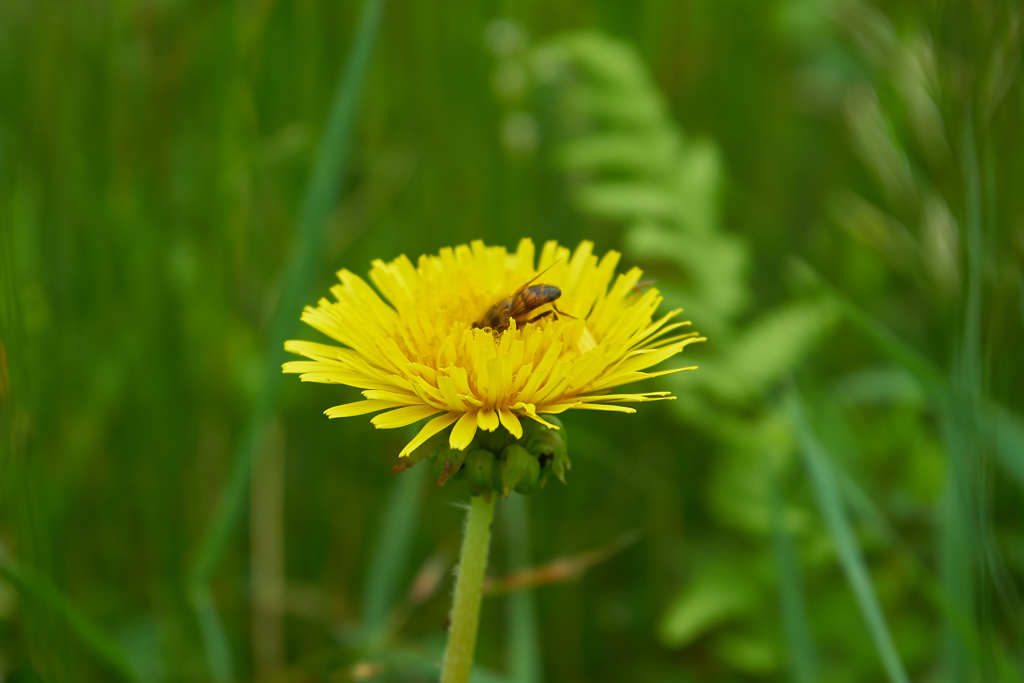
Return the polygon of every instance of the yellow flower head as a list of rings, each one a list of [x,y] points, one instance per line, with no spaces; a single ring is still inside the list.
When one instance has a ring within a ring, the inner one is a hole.
[[[675,322],[678,309],[652,319],[663,297],[652,287],[643,287],[637,267],[616,276],[619,253],[612,251],[597,259],[591,242],[583,242],[572,252],[552,241],[544,244],[537,262],[533,242],[524,238],[514,253],[477,241],[420,257],[415,265],[404,255],[390,262],[374,261],[369,275],[377,291],[347,269],[337,273],[341,283],[331,289],[336,301],[323,300],[303,311],[302,320],[343,345],[339,346],[296,340],[286,342],[285,349],[309,359],[284,363],[284,372],[299,374],[302,381],[343,384],[362,389],[363,400],[332,407],[325,411],[330,418],[379,413],[371,419],[376,428],[398,428],[432,417],[399,454],[406,457],[431,437],[454,424],[448,440],[453,449],[466,449],[478,429],[492,431],[502,426],[517,440],[524,433],[520,420],[526,417],[553,428],[541,415],[581,409],[634,413],[625,403],[675,398],[668,392],[608,393],[612,387],[692,368],[696,366],[647,371],[702,338],[695,332],[678,332],[690,322]],[[489,318],[508,322],[504,330],[477,326],[498,303],[518,293],[544,292],[549,299],[557,289],[523,289],[546,284],[560,289],[560,297],[518,316]]]

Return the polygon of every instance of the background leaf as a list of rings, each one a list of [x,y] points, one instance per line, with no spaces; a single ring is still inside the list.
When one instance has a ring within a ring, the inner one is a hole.
[[[204,3],[197,0],[58,4],[9,0],[0,7],[0,546],[20,578],[0,578],[0,679],[106,681],[121,674],[152,681],[390,679],[426,681],[436,677],[465,491],[390,472],[405,435],[321,414],[356,395],[344,387],[300,385],[280,376],[281,341],[343,268],[365,274],[372,260],[417,255],[478,238],[512,247],[522,236],[615,249],[706,337],[681,360],[701,369],[655,380],[679,399],[645,406],[635,415],[567,415],[574,475],[498,512],[492,576],[521,567],[551,570],[636,530],[641,540],[571,578],[485,600],[477,662],[485,680],[872,682],[904,673],[911,680],[1021,681],[1024,425],[1022,185],[1021,6],[1008,0],[956,4],[844,2],[683,3],[568,0],[494,5],[454,0],[443,15],[426,3]],[[808,432],[830,477],[826,495],[806,464]],[[795,384],[808,419],[794,422],[786,402]]]

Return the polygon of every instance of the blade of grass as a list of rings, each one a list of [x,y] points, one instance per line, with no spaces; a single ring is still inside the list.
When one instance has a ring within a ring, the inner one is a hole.
[[[892,683],[910,683],[890,634],[857,542],[847,518],[827,455],[812,432],[805,416],[801,400],[794,387],[786,396],[786,406],[798,437],[801,453],[820,509],[835,543],[840,562],[856,598],[888,677]]]
[[[987,428],[993,437],[995,448],[995,454],[1004,466],[1022,487],[1024,484],[1024,420],[1001,406],[993,406],[989,412]]]
[[[894,333],[864,311],[848,297],[833,286],[807,263],[799,261],[800,270],[826,294],[830,297],[851,322],[887,356],[914,375],[925,390],[933,394],[944,390],[946,383],[942,373],[926,358],[910,346],[898,338]]]
[[[0,576],[7,581],[23,595],[59,616],[95,658],[122,679],[135,681],[141,679],[125,651],[97,625],[44,577],[34,575],[27,568],[19,566],[8,559],[0,559]]]
[[[384,0],[366,0],[345,70],[339,81],[300,214],[289,262],[281,284],[281,293],[269,331],[262,386],[249,411],[250,417],[234,455],[232,467],[213,520],[202,541],[190,578],[195,606],[205,633],[212,635],[222,631],[211,601],[204,599],[206,586],[224,554],[227,543],[239,525],[244,509],[250,475],[268,418],[275,404],[281,381],[280,365],[284,358],[283,343],[297,324],[301,304],[313,281],[327,218],[336,203],[353,145],[354,129],[362,86],[378,30]],[[217,637],[207,643],[209,652],[218,649]],[[218,666],[223,677],[217,680],[230,680],[230,671]]]
[[[981,354],[981,257],[981,191],[972,120],[968,114],[963,131],[963,178],[965,185],[965,245],[966,279],[962,335],[955,349],[949,391],[940,414],[947,447],[948,460],[946,488],[940,508],[940,541],[943,585],[955,613],[971,618],[979,605],[975,561],[981,559],[980,547],[985,545],[986,528],[983,522],[984,488],[980,485],[984,460],[979,428],[983,390]],[[967,646],[948,619],[945,628],[944,662],[948,679],[956,683],[972,679],[974,666],[969,661]],[[982,656],[975,661],[980,664],[989,658]]]
[[[542,679],[535,605],[529,588],[511,592],[508,596],[507,635],[509,679],[517,683],[539,683]],[[508,569],[513,572],[530,566],[529,517],[524,496],[514,495],[505,501],[501,508],[503,516]]]
[[[232,470],[213,523],[204,538],[192,576],[195,583],[206,583],[221,559],[228,537],[238,525],[256,447],[276,398],[281,380],[280,366],[284,356],[282,346],[285,339],[297,325],[301,304],[313,281],[327,217],[335,205],[351,151],[353,132],[361,89],[380,21],[383,0],[367,0],[346,69],[340,81],[303,204],[289,264],[282,281],[281,294],[271,325],[261,392],[255,401],[250,420],[235,456]]]
[[[205,585],[192,587],[190,597],[192,607],[196,614],[206,658],[207,666],[212,679],[216,681],[230,681],[233,677],[233,669],[230,648],[227,637],[215,606],[210,595],[209,589]]]
[[[39,383],[32,372],[33,348],[25,327],[24,276],[16,261],[19,237],[38,233],[38,225],[32,218],[29,183],[15,187],[10,205],[2,220],[12,229],[0,230],[0,360],[0,435],[5,443],[0,448],[0,497],[3,503],[0,514],[17,536],[19,553],[26,564],[43,573],[55,569],[52,559],[52,548],[58,545],[46,541],[48,529],[44,490],[51,473],[38,465],[46,459],[33,456],[31,433],[33,407],[38,404]],[[68,652],[60,619],[49,611],[25,609],[21,622],[26,637],[37,642],[47,642],[49,646],[44,652],[36,652],[35,664],[40,670],[40,675],[56,678],[69,678],[75,662]]]
[[[267,680],[284,666],[284,614],[281,606],[285,592],[286,560],[284,501],[286,475],[284,457],[284,434],[279,422],[275,421],[268,432],[267,452],[253,470],[250,504],[249,544],[251,599],[250,626],[250,639],[252,656],[252,679],[259,681]]]
[[[913,373],[926,392],[943,426],[951,460],[948,470],[947,493],[940,516],[941,535],[937,542],[945,552],[942,581],[948,585],[939,601],[946,619],[946,644],[944,648],[951,669],[961,668],[969,652],[977,660],[1006,662],[1006,654],[1001,652],[994,660],[981,654],[982,643],[995,643],[979,632],[971,613],[973,607],[965,602],[965,592],[971,587],[965,579],[964,562],[974,556],[968,549],[977,539],[985,548],[987,557],[998,558],[987,529],[969,530],[965,520],[978,520],[981,508],[969,503],[972,490],[979,487],[966,483],[968,478],[977,478],[973,463],[985,438],[991,439],[994,454],[1003,468],[1017,481],[1024,484],[1024,431],[1018,418],[1004,407],[981,394],[980,335],[980,288],[968,296],[969,312],[966,316],[964,335],[958,348],[953,374],[949,379],[929,361],[899,339],[888,329],[831,286],[805,263],[804,270],[840,307],[849,318],[881,352]],[[968,201],[968,229],[976,234],[968,247],[981,254],[978,177],[974,171],[974,199]],[[982,267],[976,258],[968,269]],[[973,334],[965,328],[969,323],[975,327]],[[978,428],[979,424],[987,425],[984,434]],[[970,349],[974,359],[964,355]],[[960,588],[950,588],[955,582]]]
[[[975,551],[969,516],[970,502],[964,498],[969,486],[959,478],[964,475],[961,451],[970,447],[962,442],[964,432],[955,425],[957,417],[947,415],[943,420],[946,436],[948,462],[945,490],[937,512],[939,527],[938,545],[940,550],[943,593],[952,613],[962,618],[968,618],[974,610],[972,571],[971,563]],[[964,640],[955,625],[955,618],[946,617],[944,628],[943,664],[947,680],[957,682],[968,680]]]
[[[982,436],[987,438],[984,476],[979,483],[979,490],[984,503],[980,516],[983,532],[980,536],[983,553],[981,557],[983,570],[988,582],[981,582],[992,597],[993,606],[1004,614],[1016,616],[1024,612],[1024,603],[1012,570],[1007,563],[1000,548],[994,523],[995,502],[991,500],[992,492],[990,481],[992,474],[988,465],[993,459],[1001,464],[1017,479],[1024,465],[1024,448],[1005,448],[1003,439],[992,425],[1000,423],[1002,408],[988,399],[992,363],[990,348],[979,349],[981,356],[978,365],[980,372],[978,416],[977,424]],[[985,197],[984,222],[978,226],[979,234],[975,246],[982,254],[984,237],[996,233],[999,219],[997,199],[1000,195],[997,179],[998,164],[995,150],[998,144],[990,136],[985,136],[984,150],[979,158],[984,158],[984,170],[981,180]],[[1017,659],[1015,669],[1019,675],[1024,675],[1024,648],[1019,644],[1024,643],[1024,623],[1014,617],[1010,622],[1010,642],[1018,644],[1012,654]],[[991,668],[982,675],[991,672],[994,679],[1001,661],[994,656],[990,660],[983,663]],[[995,644],[998,638],[985,639],[994,655],[1001,655],[1003,648]],[[983,258],[979,257],[975,265],[980,268]],[[992,619],[992,631],[999,629]],[[979,324],[985,313],[979,312]],[[980,281],[983,275],[980,271],[976,274]]]
[[[780,607],[791,668],[792,678],[796,683],[814,683],[819,680],[818,675],[819,669],[817,656],[808,622],[802,581],[790,534],[786,528],[780,490],[777,481],[773,487],[773,507],[774,551],[779,579]]]
[[[364,597],[362,627],[369,641],[377,641],[386,634],[389,616],[393,613],[400,588],[401,574],[408,563],[419,515],[419,509],[425,481],[429,470],[426,466],[409,468],[398,474],[385,507],[384,521],[377,536],[377,542],[371,555],[363,593]]]
[[[808,265],[801,262],[801,268],[840,308],[852,323],[888,357],[910,371],[928,394],[930,401],[940,404],[953,390],[950,382],[936,366],[900,339],[895,334],[836,289]],[[1024,485],[1024,449],[1017,448],[1017,444],[1024,435],[1018,419],[1004,407],[981,396],[979,409],[988,426],[987,433],[995,442],[995,454],[1001,463],[1014,478]]]
[[[933,572],[931,560],[914,551],[914,547],[900,536],[884,517],[881,511],[868,495],[840,464],[832,460],[830,468],[844,502],[852,516],[860,520],[889,547],[900,546],[901,557],[914,568],[916,588],[944,618],[947,626],[955,631],[972,657],[980,658],[985,648],[989,648],[989,655],[1001,673],[999,677],[993,676],[992,680],[1024,682],[1024,669],[1015,666],[1012,653],[1007,646],[996,639],[985,637],[977,620],[959,610],[955,600],[948,596],[940,580]],[[1018,614],[1021,610],[1014,611],[1011,605],[1010,614]],[[1013,605],[1018,605],[1020,600],[1014,600]]]

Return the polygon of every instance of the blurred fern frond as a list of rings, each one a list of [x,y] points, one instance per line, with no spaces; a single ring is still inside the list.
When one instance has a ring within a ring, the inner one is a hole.
[[[722,225],[720,205],[726,178],[718,146],[709,140],[689,138],[681,131],[641,58],[624,43],[596,32],[579,32],[553,38],[504,59],[502,69],[513,59],[531,75],[540,126],[552,160],[566,179],[572,205],[587,221],[618,227],[626,254],[645,263],[669,303],[685,305],[696,326],[711,340],[700,356],[701,375],[679,385],[678,418],[711,438],[717,452],[708,474],[707,501],[718,523],[738,534],[766,540],[772,534],[773,484],[760,465],[750,463],[755,451],[775,453],[766,467],[786,469],[792,458],[794,438],[783,414],[764,398],[792,372],[836,320],[835,306],[819,297],[794,297],[767,311],[752,311],[751,243]],[[764,544],[750,563],[758,569],[739,578],[724,558],[690,562],[687,581],[665,607],[659,633],[663,645],[675,649],[709,637],[716,656],[737,670],[762,676],[776,672],[784,659],[771,629],[774,620],[773,547]],[[787,524],[805,526],[799,512],[790,506],[782,512]],[[521,92],[508,105],[520,107]]]

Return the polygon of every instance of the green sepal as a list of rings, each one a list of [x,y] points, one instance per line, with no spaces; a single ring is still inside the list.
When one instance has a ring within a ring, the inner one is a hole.
[[[516,492],[522,494],[530,494],[536,492],[540,487],[541,466],[539,460],[530,454],[527,461],[527,467],[525,472],[515,487]]]
[[[511,444],[516,442],[516,439],[503,427],[492,431],[478,430],[473,443],[473,447],[479,447],[490,451],[495,454],[503,452],[501,451]]]
[[[537,472],[539,476],[539,465],[536,458],[519,444],[511,444],[500,453],[503,460],[501,483],[502,493],[506,498],[529,473],[531,463],[535,463]]]
[[[431,458],[432,463],[436,463],[436,457],[440,451],[447,449],[447,437],[441,433],[433,437],[417,449],[407,456],[399,458],[398,462],[392,468],[392,473],[399,473],[416,465],[427,458]]]
[[[553,473],[564,485],[566,482],[566,472],[572,467],[568,456],[566,432],[559,419],[549,416],[545,416],[546,420],[558,426],[557,430],[535,423],[530,424],[523,437],[522,442],[525,448],[538,459],[541,472],[539,483],[542,487]]]
[[[451,478],[459,473],[466,459],[467,451],[448,448],[444,448],[437,452],[432,462],[432,470],[438,486],[442,486]]]
[[[566,484],[566,473],[571,466],[568,456],[565,430],[557,418],[546,416],[544,418],[560,428],[553,429],[532,421],[525,422],[523,436],[517,440],[503,428],[492,432],[478,431],[469,449],[459,450],[449,448],[447,435],[438,434],[409,456],[399,460],[392,470],[398,473],[426,459],[430,459],[430,469],[439,487],[450,481],[468,481],[473,496],[493,492],[508,496],[513,491],[523,494],[533,493],[545,485],[552,474]]]
[[[484,493],[493,491],[495,470],[494,462],[495,456],[489,451],[477,448],[470,451],[466,455],[464,468],[467,474],[473,492],[478,495]]]

